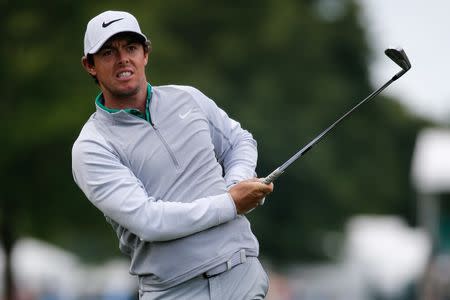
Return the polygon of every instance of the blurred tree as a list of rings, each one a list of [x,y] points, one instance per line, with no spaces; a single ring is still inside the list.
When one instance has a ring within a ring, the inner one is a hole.
[[[171,0],[158,3],[158,14],[149,19],[154,48],[150,64],[151,82],[159,84],[179,82],[199,87],[215,100],[254,134],[259,144],[260,154],[258,172],[262,177],[273,170],[335,120],[373,90],[369,83],[368,64],[371,54],[368,48],[365,34],[358,20],[358,6],[352,1],[296,1],[292,0],[272,1],[193,1],[181,4]],[[322,242],[324,234],[330,231],[341,231],[346,219],[355,214],[367,213],[380,214],[399,214],[412,223],[415,218],[413,191],[409,182],[409,165],[416,133],[426,123],[409,115],[398,103],[380,96],[375,102],[369,103],[338,128],[307,156],[295,164],[276,183],[276,192],[270,196],[266,207],[257,210],[249,216],[260,239],[263,254],[277,260],[323,259]],[[385,74],[387,80],[394,74]],[[177,11],[169,10],[176,5]]]
[[[1,225],[14,237],[32,235],[66,247],[91,260],[118,254],[115,238],[97,210],[88,202],[72,181],[70,152],[72,144],[85,121],[94,110],[94,98],[98,90],[91,78],[82,70],[80,64],[85,26],[89,18],[106,9],[128,10],[137,16],[143,30],[154,43],[147,72],[152,84],[191,84],[202,90],[253,133],[259,144],[260,154],[258,172],[262,177],[271,171],[372,90],[368,80],[368,63],[371,56],[364,32],[358,20],[358,6],[351,0],[279,0],[217,1],[195,0],[186,2],[171,0],[135,3],[120,1],[97,2],[47,1],[47,5],[29,0],[2,5],[3,34],[2,59],[3,106],[0,112],[5,127],[0,133],[4,142],[0,159],[3,187]],[[413,193],[409,183],[409,165],[416,132],[425,123],[410,116],[394,100],[383,98],[368,104],[300,161],[276,182],[276,192],[271,195],[265,206],[249,215],[260,241],[263,255],[277,261],[323,259],[322,239],[325,232],[341,230],[346,219],[354,214],[367,213],[399,214],[412,222],[414,217]],[[4,244],[8,235],[2,234]]]

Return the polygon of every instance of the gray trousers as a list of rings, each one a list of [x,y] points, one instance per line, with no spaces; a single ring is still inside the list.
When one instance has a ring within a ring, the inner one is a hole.
[[[196,277],[181,284],[164,291],[146,291],[145,286],[140,286],[140,300],[158,300],[162,299],[175,300],[181,300],[185,299],[194,300],[251,300],[264,299],[268,291],[269,283],[268,277],[261,265],[259,261],[256,257],[248,257],[246,262],[238,265],[227,271],[210,278],[205,278],[201,276]]]

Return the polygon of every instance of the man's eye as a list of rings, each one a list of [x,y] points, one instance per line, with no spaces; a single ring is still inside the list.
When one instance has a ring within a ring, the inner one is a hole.
[[[105,50],[102,52],[102,56],[108,56],[112,54],[112,51],[110,50]]]
[[[132,52],[136,50],[138,48],[134,45],[129,45],[128,47],[128,51]]]

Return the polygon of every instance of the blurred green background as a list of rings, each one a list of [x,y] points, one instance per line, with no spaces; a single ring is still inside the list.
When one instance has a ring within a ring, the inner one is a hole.
[[[359,6],[353,1],[336,1],[333,10],[323,6],[327,1],[298,0],[192,1],[161,0],[136,3],[121,1],[97,2],[81,0],[77,1],[46,1],[46,5],[36,1],[1,2],[2,60],[0,60],[2,88],[1,118],[4,124],[0,134],[3,141],[0,158],[2,182],[1,211],[2,237],[6,250],[20,237],[31,236],[48,241],[76,253],[88,262],[97,262],[119,255],[116,238],[99,211],[94,208],[74,184],[71,172],[71,147],[83,124],[94,110],[94,98],[100,90],[80,66],[85,26],[94,15],[108,9],[129,11],[137,17],[144,33],[151,39],[153,48],[147,69],[148,78],[152,85],[179,84],[196,86],[214,100],[255,137],[259,148],[258,175],[264,176],[277,167],[345,112],[376,88],[370,85],[368,67],[372,54],[368,46],[366,34],[358,20]],[[323,246],[324,234],[331,232],[341,233],[346,220],[356,214],[391,214],[401,216],[413,226],[416,219],[415,195],[409,179],[411,158],[417,132],[428,123],[410,115],[394,100],[382,95],[364,106],[303,158],[295,163],[275,184],[275,191],[267,200],[265,205],[248,215],[260,243],[262,256],[280,266],[295,261],[325,261],[334,257]],[[386,74],[387,81],[394,74]]]

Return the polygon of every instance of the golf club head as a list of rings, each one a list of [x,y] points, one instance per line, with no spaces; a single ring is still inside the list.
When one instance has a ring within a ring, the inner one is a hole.
[[[406,72],[407,71],[411,68],[411,64],[406,54],[402,48],[389,48],[385,50],[385,54]]]

